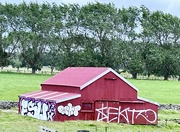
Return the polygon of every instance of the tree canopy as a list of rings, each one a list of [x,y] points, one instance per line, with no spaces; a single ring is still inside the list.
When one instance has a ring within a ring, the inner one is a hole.
[[[24,66],[32,69],[32,74],[41,69],[43,65],[47,65],[51,67],[52,73],[54,68],[63,69],[70,66],[79,66],[110,67],[118,71],[121,69],[130,72],[133,78],[137,78],[138,73],[139,74],[163,76],[165,80],[172,76],[180,77],[180,27],[180,18],[160,11],[151,11],[146,7],[142,5],[140,8],[135,7],[121,8],[117,8],[111,3],[91,3],[81,6],[77,4],[63,4],[58,5],[54,3],[47,3],[39,4],[35,2],[26,3],[24,2],[17,5],[8,3],[4,4],[0,4],[0,66],[3,67],[10,64],[17,68]]]

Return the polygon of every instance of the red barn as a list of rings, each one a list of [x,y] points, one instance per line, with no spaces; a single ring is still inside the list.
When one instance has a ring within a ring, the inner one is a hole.
[[[95,67],[69,67],[49,79],[41,84],[41,90],[34,92],[23,94],[19,96],[19,113],[23,115],[27,115],[38,119],[45,120],[59,121],[72,120],[93,120],[109,122],[113,122],[135,124],[157,124],[158,118],[158,104],[149,100],[141,98],[137,96],[138,92],[137,88],[130,83],[111,68]]]

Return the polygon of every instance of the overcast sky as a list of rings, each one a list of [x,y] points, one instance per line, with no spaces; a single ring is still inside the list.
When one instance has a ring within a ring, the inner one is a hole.
[[[161,10],[162,11],[165,13],[169,13],[173,15],[178,16],[180,17],[180,0],[23,0],[28,3],[31,1],[38,2],[38,3],[42,3],[47,1],[49,3],[55,2],[57,4],[66,3],[78,3],[79,5],[83,5],[89,3],[89,2],[93,2],[97,1],[103,3],[114,3],[115,6],[119,8],[124,7],[134,6],[139,7],[142,5],[144,5],[151,11]],[[4,4],[5,3],[13,3],[18,4],[24,1],[22,0],[0,0],[0,2]]]

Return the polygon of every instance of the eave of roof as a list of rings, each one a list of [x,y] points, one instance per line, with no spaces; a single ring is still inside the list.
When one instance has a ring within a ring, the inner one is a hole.
[[[62,92],[52,91],[38,90],[40,91],[31,92],[24,94],[19,95],[19,97],[32,98],[37,100],[41,100],[53,102],[58,103],[74,99],[81,97],[81,94],[76,93]]]
[[[138,99],[143,101],[151,103],[156,105],[159,106],[159,103],[155,102],[151,100],[140,97],[138,97]]]

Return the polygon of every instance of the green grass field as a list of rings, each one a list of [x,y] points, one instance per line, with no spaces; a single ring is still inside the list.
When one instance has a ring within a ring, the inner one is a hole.
[[[36,75],[28,74],[0,73],[0,100],[18,101],[18,95],[29,92],[30,92],[42,89],[41,88],[40,84],[44,81],[51,77],[51,75],[44,75],[38,74]],[[138,96],[152,100],[159,103],[168,104],[180,104],[179,98],[180,96],[180,82],[176,81],[172,81],[154,80],[142,80],[128,79],[132,84],[138,88]]]
[[[3,110],[0,110],[0,131],[5,132],[36,132],[38,131],[40,126],[42,126],[50,128],[58,131],[59,132],[75,132],[78,130],[90,130],[90,132],[95,132],[96,126],[97,128],[97,132],[106,132],[105,130],[107,127],[107,132],[178,132],[180,129],[180,124],[178,124],[173,121],[168,121],[167,123],[163,120],[165,119],[171,120],[172,119],[177,118],[177,117],[180,113],[179,111],[159,111],[159,117],[160,121],[159,121],[158,125],[134,125],[113,123],[109,123],[93,121],[76,121],[56,122],[51,122],[38,120],[30,117],[24,116],[21,115],[14,112],[3,112]]]
[[[132,84],[138,88],[138,96],[146,98],[162,104],[180,104],[180,99],[179,101],[180,93],[180,82],[178,81],[173,81],[155,80],[142,80],[128,79]]]
[[[18,95],[25,93],[34,91],[38,90],[42,89],[41,88],[40,84],[47,79],[51,77],[51,75],[41,75],[37,74],[37,75],[28,74],[24,74],[4,73],[0,73],[0,100],[17,101],[18,101]]]
[[[77,132],[75,131],[85,129],[90,130],[90,132],[96,132],[95,129],[97,126],[97,132],[105,132],[105,128],[107,128],[107,132],[139,132],[137,131],[144,132],[176,132],[180,131],[180,124],[174,122],[172,119],[180,119],[180,111],[164,110],[160,110],[158,114],[159,120],[158,125],[133,125],[113,123],[109,123],[93,121],[77,121],[55,122],[51,122],[38,120],[30,117],[24,116],[17,114],[17,107],[12,112],[8,112],[5,110],[0,110],[0,131],[7,132],[36,132],[39,130],[39,126],[43,126],[57,130],[60,132]],[[51,77],[51,75],[40,75],[24,74],[4,73],[0,72],[0,100],[18,101],[18,95],[29,92],[39,90],[41,89],[40,84],[44,81]],[[179,104],[180,85],[178,81],[173,81],[151,80],[142,80],[128,79],[132,84],[138,88],[138,96],[146,98],[154,101],[159,103],[172,104]],[[165,119],[169,120],[166,124]]]

